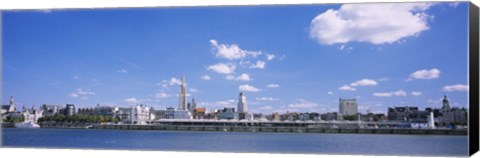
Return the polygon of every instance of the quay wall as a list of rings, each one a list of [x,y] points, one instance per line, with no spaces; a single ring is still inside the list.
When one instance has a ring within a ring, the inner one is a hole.
[[[453,129],[374,129],[352,128],[321,128],[299,127],[266,127],[244,126],[199,126],[177,125],[93,125],[93,129],[128,130],[157,130],[190,131],[207,131],[230,132],[269,132],[304,133],[326,133],[365,134],[406,134],[429,135],[467,135],[467,130]]]

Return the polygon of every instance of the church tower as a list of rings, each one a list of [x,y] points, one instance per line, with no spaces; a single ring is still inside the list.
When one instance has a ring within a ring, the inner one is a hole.
[[[182,110],[186,110],[186,106],[187,102],[186,97],[186,91],[185,76],[182,76],[180,88],[179,103],[179,109]]]
[[[8,112],[14,112],[15,111],[14,100],[13,96],[11,96],[10,99],[9,104],[9,108]]]

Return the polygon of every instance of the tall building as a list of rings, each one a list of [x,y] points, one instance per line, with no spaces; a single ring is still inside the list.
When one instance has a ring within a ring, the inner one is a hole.
[[[76,110],[74,104],[66,104],[66,107],[64,113],[65,115],[70,116],[74,115],[76,112]]]
[[[358,105],[356,101],[356,99],[344,99],[340,98],[339,101],[339,114],[344,115],[342,116],[349,115],[357,115],[358,111]]]
[[[442,111],[443,113],[450,112],[450,109],[449,100],[448,100],[446,95],[444,95],[444,97],[442,101],[443,102]]]
[[[240,92],[239,97],[238,106],[237,110],[238,108],[238,113],[247,113],[248,109],[247,108],[247,102],[246,97],[243,92]]]
[[[186,97],[186,91],[185,76],[182,76],[181,84],[180,87],[179,104],[179,109],[182,110],[186,110],[186,106],[187,102]]]
[[[189,105],[188,108],[188,110],[191,111],[189,112],[193,114],[195,109],[196,109],[196,103],[193,97],[192,100],[190,103],[187,104]]]

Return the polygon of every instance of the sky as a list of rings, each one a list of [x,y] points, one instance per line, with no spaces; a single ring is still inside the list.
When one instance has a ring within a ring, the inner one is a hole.
[[[98,104],[125,107],[138,104],[145,104],[156,109],[163,109],[170,106],[178,107],[178,100],[180,78],[185,75],[189,101],[194,97],[198,107],[205,107],[210,110],[237,106],[239,92],[245,92],[249,111],[268,114],[274,112],[337,112],[339,98],[356,98],[359,105],[359,112],[386,113],[388,107],[399,106],[416,106],[422,109],[429,107],[440,108],[442,95],[447,95],[453,107],[467,107],[468,93],[468,2],[450,3],[410,3],[306,5],[199,7],[45,10],[2,11],[3,38],[2,69],[2,103],[7,105],[9,96],[14,96],[17,108],[53,104],[64,105],[71,102],[78,107],[92,107]]]

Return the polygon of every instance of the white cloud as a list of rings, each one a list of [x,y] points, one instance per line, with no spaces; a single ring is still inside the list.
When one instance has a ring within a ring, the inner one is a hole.
[[[414,96],[418,96],[422,95],[422,92],[413,91],[412,93],[411,91],[411,95]]]
[[[447,4],[451,7],[455,7],[454,8],[458,6],[460,3],[461,2],[451,2]]]
[[[226,78],[228,80],[245,81],[250,81],[252,80],[248,74],[244,73],[242,73],[242,74],[237,77],[236,77],[233,75],[227,75]]]
[[[214,104],[218,104],[224,106],[234,106],[235,100],[231,99],[224,101],[218,101]]]
[[[409,78],[406,80],[409,81],[415,79],[434,79],[439,77],[441,72],[438,69],[434,68],[430,70],[428,70],[424,69],[413,72],[415,73],[410,74]]]
[[[253,86],[251,86],[247,84],[243,85],[240,85],[239,87],[239,91],[243,91],[254,92],[258,92],[262,90],[260,89],[259,89]]]
[[[265,110],[263,111],[267,110],[271,110],[274,108],[271,106],[262,106],[257,109],[261,110]]]
[[[353,50],[353,47],[350,47],[345,45],[341,45],[338,49],[342,51],[344,50],[347,51]]]
[[[242,74],[235,79],[235,80],[246,81],[250,81],[251,79],[249,75],[245,73],[242,73]]]
[[[69,96],[75,98],[89,99],[88,98],[88,96],[93,95],[97,94],[96,93],[89,90],[84,90],[80,88],[79,88],[77,89],[76,90],[76,91],[70,93]]]
[[[208,75],[206,74],[201,77],[203,80],[211,80],[211,77]]]
[[[126,98],[124,101],[130,104],[134,104],[139,102],[138,99],[131,97],[133,98]]]
[[[373,93],[373,96],[381,97],[385,97],[400,96],[406,96],[407,94],[406,92],[402,90],[397,90],[399,91],[387,92],[379,92]]]
[[[425,12],[431,5],[427,3],[379,3],[375,4],[343,4],[338,10],[330,9],[320,14],[313,19],[310,26],[310,36],[322,44],[327,44],[346,43],[355,41],[358,42],[366,42],[376,44],[393,43],[403,38],[413,36],[417,36],[422,32],[429,29],[428,22],[430,16]]]
[[[160,92],[162,93],[158,93],[154,96],[157,98],[163,99],[161,98],[167,98],[171,96],[172,95],[166,94],[168,93]]]
[[[254,57],[254,58],[263,53],[259,51],[250,51],[241,49],[238,45],[234,44],[229,45],[227,44],[219,44],[216,40],[212,39],[210,42],[212,49],[213,50],[216,57],[224,58],[229,60],[240,59],[244,58],[248,56]]]
[[[460,91],[468,91],[469,89],[468,85],[458,84],[454,85],[447,85],[443,87],[443,91],[447,92]]]
[[[334,92],[331,91],[327,92],[327,94],[332,95],[333,93]]]
[[[78,76],[73,76],[73,79],[77,80],[81,78]]]
[[[252,64],[251,63],[250,68],[253,68],[264,69],[265,67],[266,62],[262,61],[258,61],[254,64]]]
[[[227,75],[226,78],[228,80],[234,80],[235,78],[235,76],[233,75]]]
[[[295,103],[291,104],[288,105],[289,108],[313,108],[318,106],[318,104],[313,102],[307,101],[303,99],[297,99],[297,101]]]
[[[193,93],[196,92],[198,92],[198,89],[194,88],[190,88],[189,91]]]
[[[125,69],[121,69],[116,72],[120,73],[127,73],[129,72]]]
[[[256,100],[263,101],[275,101],[279,100],[279,98],[267,97],[259,97],[261,98],[256,98]]]
[[[174,85],[181,85],[181,80],[176,78],[172,77],[169,82],[169,85],[173,86]]]
[[[356,88],[351,87],[347,85],[344,85],[338,88],[339,90],[348,91],[356,91]]]
[[[218,73],[223,74],[229,74],[234,73],[236,66],[231,64],[219,63],[220,64],[211,65],[207,67],[207,70],[211,70]]]
[[[372,86],[377,85],[377,82],[375,80],[367,79],[363,79],[361,80],[360,80],[350,84],[350,86]]]
[[[276,56],[273,54],[266,54],[267,60],[269,61],[273,60]]]
[[[277,88],[280,86],[277,84],[269,84],[265,87],[270,88]]]
[[[386,77],[381,77],[383,78],[379,78],[378,81],[383,81],[381,82],[386,81],[390,80],[390,79]]]

